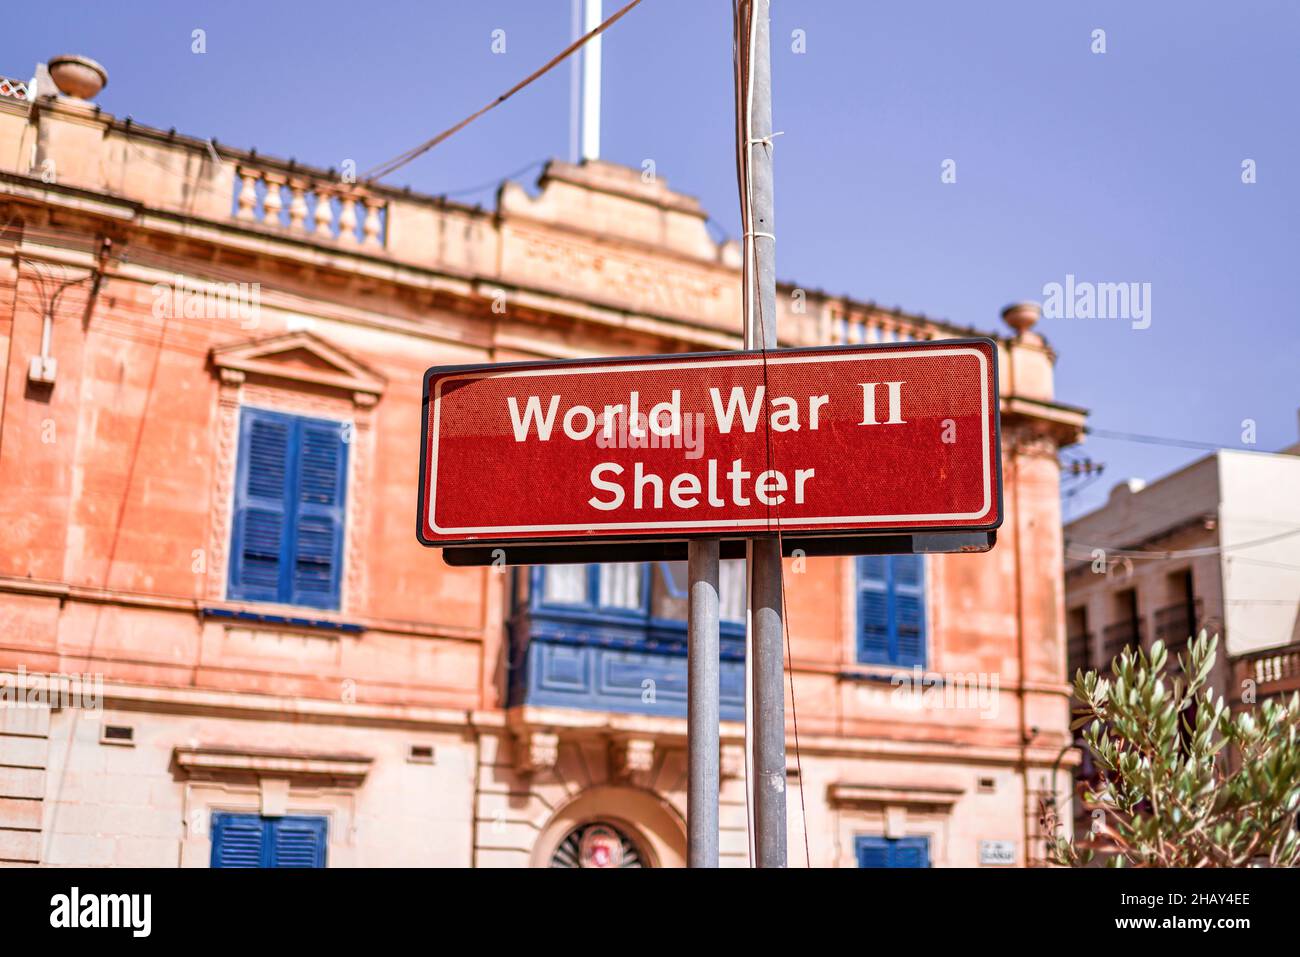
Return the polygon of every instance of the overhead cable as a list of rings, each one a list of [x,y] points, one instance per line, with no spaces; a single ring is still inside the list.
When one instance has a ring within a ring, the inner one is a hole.
[[[365,172],[361,178],[372,182],[389,175],[435,147],[548,72],[593,38],[599,35],[639,4],[642,0],[632,0],[588,33],[580,37],[541,67],[481,108],[450,127],[420,144]]]

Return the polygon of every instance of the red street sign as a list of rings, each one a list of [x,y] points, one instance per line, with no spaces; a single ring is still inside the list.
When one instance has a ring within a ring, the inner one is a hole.
[[[425,375],[418,536],[424,545],[561,544],[684,539],[708,535],[736,539],[780,531],[804,539],[832,536],[992,531],[1002,519],[996,346],[990,339],[980,338],[840,347],[532,362],[432,368]]]

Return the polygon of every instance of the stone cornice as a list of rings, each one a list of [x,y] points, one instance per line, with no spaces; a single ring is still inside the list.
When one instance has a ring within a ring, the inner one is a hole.
[[[1081,442],[1084,436],[1087,414],[1087,410],[1066,404],[1015,395],[1003,395],[1000,400],[1000,407],[1003,418],[1003,440],[1009,439],[1017,422],[1023,423],[1037,435],[1047,440],[1053,447],[1046,451],[1055,458],[1056,448]]]
[[[187,776],[206,778],[230,776],[282,777],[319,784],[330,784],[342,786],[357,786],[363,781],[374,760],[372,756],[347,754],[315,754],[293,751],[273,751],[211,746],[175,747],[173,759],[178,769]]]
[[[233,220],[216,220],[64,184],[45,184],[38,178],[0,170],[0,194],[116,220],[118,231],[129,224],[148,233],[210,243],[214,249],[228,249],[336,271],[351,278],[365,278],[489,302],[495,290],[506,290],[515,304],[566,318],[592,322],[668,338],[710,349],[735,349],[740,341],[738,317],[735,336],[708,323],[697,323],[678,317],[611,306],[573,293],[521,285],[504,276],[463,271],[451,266],[429,267],[372,250],[345,247],[261,225]],[[882,314],[903,325],[916,325],[947,335],[998,335],[966,326],[915,315],[844,296],[832,296],[814,288],[809,291],[809,309],[833,308],[864,314]],[[571,232],[562,224],[549,223],[516,214],[491,216],[479,212],[490,229],[508,228],[512,220],[527,229],[541,229],[559,236]],[[739,284],[739,272],[720,263],[674,255],[670,250],[655,253],[656,260],[677,261]],[[798,284],[782,281],[778,285],[787,292]],[[629,254],[636,254],[639,243],[624,246]],[[610,249],[625,248],[614,242]]]
[[[254,717],[266,720],[364,726],[389,726],[438,730],[468,734],[476,730],[504,730],[505,716],[499,711],[440,708],[431,706],[347,703],[337,700],[216,690],[187,687],[135,684],[105,679],[102,684],[102,701],[104,706],[123,710]],[[47,690],[56,686],[61,676],[29,672],[22,676],[0,669],[14,688]]]
[[[200,596],[192,597],[142,593],[62,582],[0,576],[0,591],[45,597],[61,601],[78,601],[97,604],[111,604],[185,613],[198,618],[205,608],[215,607],[231,611],[251,611],[268,614],[302,615],[303,608],[265,604],[251,605],[238,602],[213,600]],[[359,616],[341,616],[312,611],[312,618],[336,620],[336,624],[357,623],[367,630],[457,641],[481,642],[483,638],[481,629],[461,626],[444,626],[421,621]]]
[[[1072,766],[1078,759],[1068,753],[1062,759],[1059,745],[1035,746],[1028,747],[966,744],[947,741],[928,741],[899,738],[865,737],[855,734],[810,734],[805,731],[800,734],[798,745],[803,754],[887,758],[893,760],[927,760],[979,764],[1019,764],[1022,759],[1033,767],[1050,767],[1060,761],[1062,767]],[[569,737],[589,738],[641,736],[677,747],[686,746],[686,719],[523,705],[507,709],[507,723],[517,737],[537,731]],[[721,722],[720,740],[725,744],[742,743],[744,735],[743,723]],[[794,740],[792,732],[787,739],[787,749],[793,756]]]
[[[836,782],[828,785],[828,802],[832,805],[863,807],[886,805],[899,806],[919,806],[945,810],[950,809],[965,793],[964,789],[926,786],[881,786],[862,783]]]

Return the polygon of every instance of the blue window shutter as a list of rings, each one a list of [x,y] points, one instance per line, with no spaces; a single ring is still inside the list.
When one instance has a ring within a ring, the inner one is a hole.
[[[881,556],[863,556],[857,560],[858,580],[858,660],[865,663],[890,663],[890,640],[888,589],[888,571],[885,558]]]
[[[858,621],[857,648],[859,661],[863,663],[897,665],[907,667],[925,664],[926,643],[924,557],[916,555],[862,556],[857,561],[858,589],[857,611]]]
[[[922,584],[923,572],[923,556],[917,555],[895,555],[890,558],[895,584],[906,587],[918,587]]]
[[[868,583],[860,585],[858,609],[859,631],[859,660],[868,663],[890,663],[888,600],[888,592],[882,588],[876,588]]]
[[[339,607],[339,598],[343,543],[347,448],[340,424],[301,418],[297,423],[298,445],[291,578],[289,602],[293,604],[330,609]]]
[[[339,423],[245,407],[242,411],[228,593],[232,599],[285,603],[323,609],[339,609],[346,498],[347,448]]]
[[[890,859],[888,842],[882,837],[857,837],[856,842],[856,849],[859,868],[882,868],[890,866]]]
[[[892,575],[893,627],[896,638],[896,663],[906,666],[925,665],[925,635],[924,606],[925,600],[923,555],[898,555],[891,557]]]
[[[295,816],[270,820],[272,859],[270,866],[277,868],[323,868],[326,864],[326,846],[327,820],[322,817]]]
[[[858,572],[861,580],[879,581],[883,584],[886,580],[888,568],[888,556],[870,555],[858,557]]]
[[[242,414],[232,546],[228,589],[231,597],[265,601],[278,601],[285,556],[289,471],[293,442],[293,421],[287,417],[245,407]]]
[[[326,866],[328,822],[325,817],[307,816],[293,816],[270,818],[258,815],[217,812],[212,815],[212,844],[211,867],[216,868],[322,868]]]
[[[889,866],[897,868],[926,868],[930,866],[928,849],[929,839],[925,837],[905,837],[891,842],[891,861]]]
[[[857,836],[855,842],[858,868],[926,868],[930,867],[929,856],[929,837],[908,837],[893,839],[880,836]]]
[[[265,847],[265,831],[262,820],[256,815],[234,814],[221,812],[212,814],[211,840],[212,846],[210,866],[214,868],[257,868],[262,866]]]

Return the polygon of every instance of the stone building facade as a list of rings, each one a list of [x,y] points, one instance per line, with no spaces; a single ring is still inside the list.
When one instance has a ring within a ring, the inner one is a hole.
[[[192,866],[462,866],[681,865],[685,854],[685,656],[681,568],[669,565],[510,569],[451,568],[414,537],[422,372],[436,364],[740,348],[738,249],[711,239],[698,201],[613,163],[549,163],[533,191],[505,182],[494,211],[341,178],[332,171],[143,126],[52,89],[46,77],[0,85],[0,693],[0,861],[18,864]],[[808,559],[786,564],[799,760],[789,713],[791,865],[802,865],[805,828],[812,866],[1022,865],[1041,858],[1038,800],[1067,788],[1070,775],[1057,448],[1078,440],[1084,413],[1053,399],[1053,355],[1022,308],[998,339],[1006,518],[990,554]],[[783,345],[937,339],[975,330],[783,284],[779,335]],[[724,571],[722,862],[748,863],[743,748],[741,577]]]

